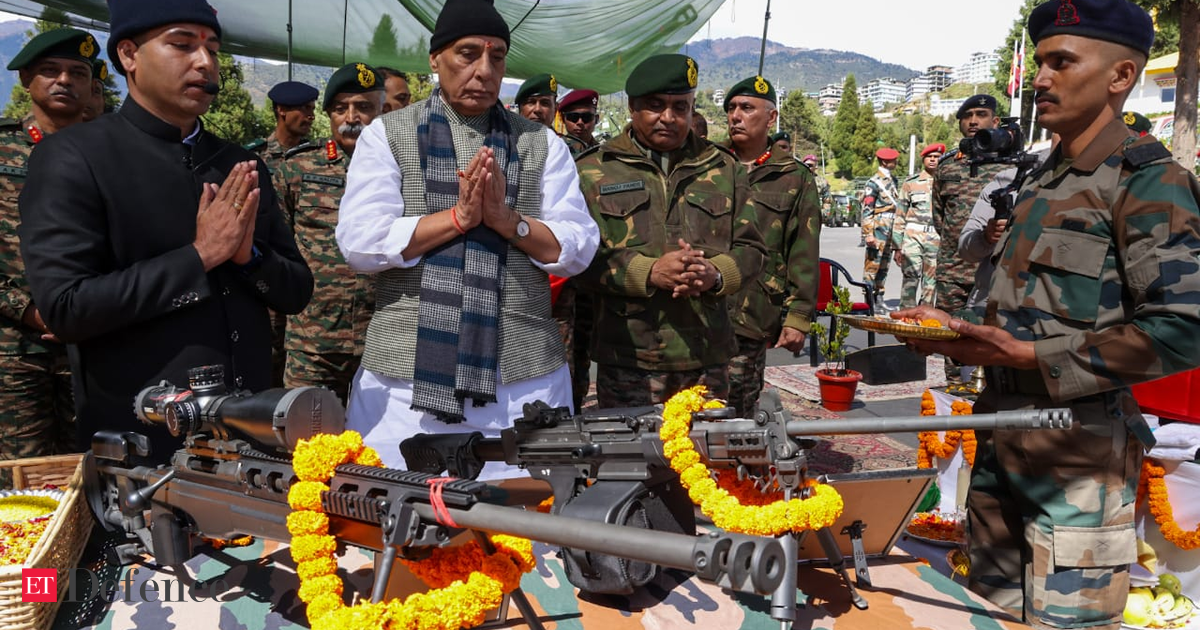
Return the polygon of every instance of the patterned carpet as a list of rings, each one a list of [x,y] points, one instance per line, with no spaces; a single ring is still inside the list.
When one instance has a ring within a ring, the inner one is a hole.
[[[915,450],[885,435],[864,435],[849,435],[826,436],[807,454],[811,474],[824,474],[913,467],[915,463]],[[785,389],[779,388],[782,403],[795,419],[838,419],[840,415]],[[597,407],[594,383],[584,401],[584,410]]]
[[[871,385],[859,382],[856,393],[856,399],[864,402],[899,399],[920,396],[924,390],[945,387],[946,383],[942,359],[939,355],[927,357],[926,372],[927,378],[923,380],[884,385]],[[809,400],[820,401],[819,386],[815,374],[818,369],[805,364],[804,365],[768,366],[765,372],[765,382]]]

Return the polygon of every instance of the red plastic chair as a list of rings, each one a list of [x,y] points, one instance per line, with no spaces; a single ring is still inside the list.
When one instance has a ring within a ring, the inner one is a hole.
[[[819,258],[819,280],[814,321],[821,316],[828,316],[830,320],[830,328],[834,323],[834,315],[826,311],[826,307],[833,298],[833,288],[845,284],[862,289],[864,301],[851,303],[851,314],[873,316],[875,312],[876,295],[873,287],[863,282],[855,281],[849,271],[837,262],[829,259]],[[810,365],[815,368],[819,363],[819,353],[816,337],[809,334],[810,346]],[[875,346],[875,332],[868,332],[868,346]]]

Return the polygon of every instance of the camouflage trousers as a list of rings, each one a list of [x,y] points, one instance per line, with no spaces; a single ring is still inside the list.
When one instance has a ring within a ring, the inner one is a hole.
[[[736,336],[738,352],[729,362],[729,392],[727,400],[729,405],[737,409],[740,418],[751,418],[757,407],[757,401],[763,387],[766,356],[768,345],[766,341],[752,339],[740,335]]]
[[[327,388],[334,392],[344,404],[348,406],[351,384],[361,361],[361,355],[342,353],[310,353],[288,349],[283,381],[284,387],[291,388],[310,386]]]
[[[966,307],[973,284],[966,284],[942,280],[937,280],[935,302],[936,307],[952,315]],[[946,356],[945,360],[945,373],[948,380],[952,383],[961,382],[961,369],[964,365]]]
[[[558,322],[564,345],[571,376],[573,407],[577,414],[582,408],[583,402],[589,390],[591,362],[588,350],[590,342],[593,317],[591,312],[592,302],[590,294],[579,291],[569,282],[560,292],[553,306],[552,314]]]
[[[710,396],[714,398],[727,399],[729,390],[727,365],[714,365],[694,370],[676,371],[656,371],[602,364],[598,366],[596,385],[598,404],[601,409],[611,408],[645,406],[663,403],[678,392],[696,385],[703,385],[708,388]]]
[[[0,459],[9,460],[66,453],[77,452],[74,401],[70,366],[65,348],[60,352],[0,356]],[[10,471],[4,470],[0,475],[0,487],[10,487]]]
[[[915,307],[919,304],[933,304],[935,300],[937,260],[940,238],[936,232],[923,230],[926,226],[918,225],[910,225],[906,231],[902,247],[904,262],[901,266],[903,278],[900,307],[905,308]]]
[[[885,284],[893,252],[892,244],[888,240],[882,250],[878,248],[867,246],[864,265],[863,281],[870,286],[874,286],[877,299],[877,303],[882,303],[885,290]]]
[[[971,561],[969,587],[1037,628],[1119,628],[1129,588],[1129,565],[1136,560],[1135,503],[1143,446],[1119,421],[1108,418],[1097,401],[1093,409],[1073,404],[1076,424],[1070,430],[978,432],[979,444],[968,495],[968,550]],[[980,412],[991,411],[981,401],[977,408]],[[1137,414],[1136,406],[1127,413]]]

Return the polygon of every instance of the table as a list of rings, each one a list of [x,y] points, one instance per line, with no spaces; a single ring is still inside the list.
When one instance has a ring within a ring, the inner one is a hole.
[[[251,546],[215,551],[210,548],[186,563],[189,577],[210,582],[222,577],[229,586],[213,600],[178,602],[140,601],[139,586],[149,579],[159,583],[174,577],[144,563],[119,569],[120,600],[94,611],[98,616],[79,625],[70,618],[81,614],[79,605],[64,604],[55,628],[89,627],[103,630],[134,628],[285,630],[306,627],[303,604],[296,598],[297,579],[286,544],[258,539]],[[845,630],[917,627],[932,630],[990,629],[999,630],[1025,627],[949,578],[944,556],[948,550],[903,538],[889,557],[871,561],[872,588],[859,590],[871,605],[868,610],[855,609],[837,575],[827,568],[802,566],[799,576],[801,606],[795,628],[807,630]],[[675,628],[685,626],[776,630],[781,625],[768,617],[769,600],[765,597],[730,593],[671,569],[632,596],[576,596],[552,547],[535,542],[536,569],[525,576],[521,584],[545,626],[553,630],[645,628]],[[351,548],[339,560],[349,590],[368,593],[373,562],[370,553]],[[508,627],[524,627],[513,606]],[[132,589],[129,603],[124,600],[126,574]],[[161,597],[147,587],[148,600]]]

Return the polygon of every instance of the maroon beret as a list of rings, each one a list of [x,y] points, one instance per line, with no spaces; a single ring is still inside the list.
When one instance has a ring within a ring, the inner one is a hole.
[[[930,154],[935,152],[944,154],[946,150],[946,146],[941,143],[937,143],[929,145],[923,149],[921,153],[921,157],[923,158]]]
[[[887,161],[888,160],[895,160],[899,158],[899,153],[894,149],[885,147],[876,151],[876,157],[881,160]]]
[[[560,110],[576,104],[583,103],[596,107],[598,104],[598,94],[595,90],[580,89],[576,89],[565,95],[559,102],[557,108]]]

